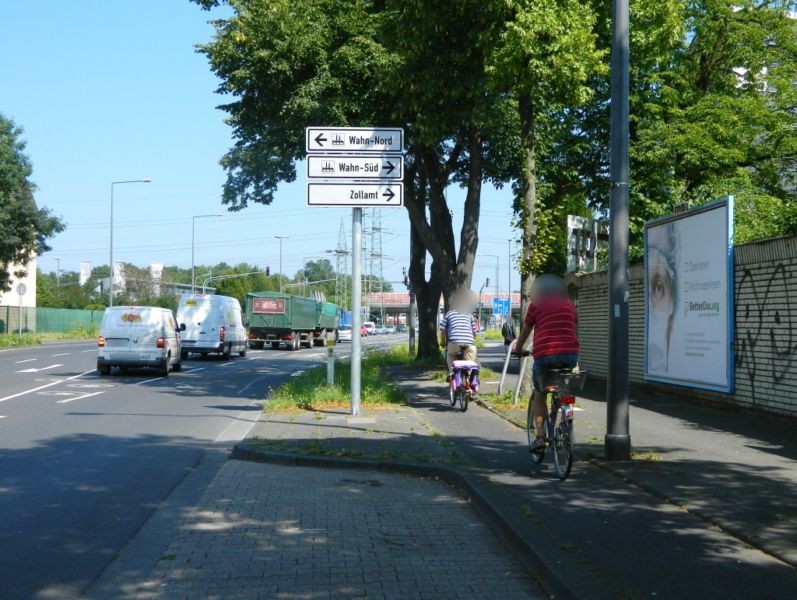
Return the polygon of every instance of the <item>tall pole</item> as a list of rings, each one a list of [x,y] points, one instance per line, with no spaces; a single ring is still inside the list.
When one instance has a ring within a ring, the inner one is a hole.
[[[351,375],[351,414],[357,416],[360,412],[361,356],[361,343],[360,332],[362,320],[361,316],[362,298],[361,266],[362,222],[362,208],[358,207],[352,209],[352,241],[353,245],[352,254],[352,330]]]
[[[113,249],[113,225],[114,221],[113,217],[114,197],[114,186],[118,184],[137,183],[150,183],[152,179],[146,178],[142,179],[130,180],[111,182],[110,211],[110,279],[109,302],[109,307],[113,307],[113,295],[115,279],[114,274]]]
[[[605,455],[608,460],[629,460],[631,444],[629,431],[628,318],[628,247],[629,203],[629,0],[613,0],[613,34],[611,64],[611,148],[610,171],[611,184],[610,201],[609,310],[609,342],[607,396],[607,432],[605,436]]]
[[[512,240],[509,238],[508,243],[507,278],[507,294],[509,301],[508,315],[507,316],[510,321],[513,321],[512,317],[511,306],[512,306],[511,299],[512,298],[511,293],[511,282],[512,280],[511,275],[512,271],[511,256],[511,252]]]
[[[192,231],[191,254],[191,294],[195,293],[195,262],[194,258],[195,254],[195,223],[197,218],[223,217],[223,214],[205,214],[201,215],[196,215],[192,217]]]
[[[56,261],[56,272],[57,288],[60,288],[60,257],[55,257],[52,258]]]
[[[282,243],[283,239],[288,239],[290,236],[273,236],[279,240],[279,259],[280,281],[280,292],[284,291],[283,290],[283,284],[282,261]]]

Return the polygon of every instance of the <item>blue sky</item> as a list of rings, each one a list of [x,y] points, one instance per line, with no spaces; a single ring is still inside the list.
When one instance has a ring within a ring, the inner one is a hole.
[[[307,208],[303,167],[296,182],[281,187],[272,206],[255,205],[236,213],[228,213],[219,200],[225,176],[217,161],[232,144],[230,129],[223,123],[224,113],[214,108],[223,101],[215,92],[218,82],[194,46],[209,40],[214,30],[206,21],[225,12],[208,13],[186,0],[28,0],[1,0],[4,33],[0,38],[0,71],[3,83],[0,112],[24,129],[28,155],[33,163],[37,202],[65,220],[68,229],[51,240],[52,251],[40,256],[40,269],[55,272],[57,255],[62,271],[77,271],[81,260],[108,265],[109,257],[110,182],[150,177],[153,183],[117,185],[114,194],[114,260],[145,266],[154,261],[190,268],[192,215],[223,213],[223,218],[196,219],[195,263],[202,264],[246,262],[277,271],[280,256],[277,235],[291,236],[283,242],[283,271],[290,275],[299,270],[305,259],[334,258],[324,252],[336,249],[341,222],[345,225],[347,244],[351,248],[351,209]],[[506,292],[511,214],[511,191],[486,188],[483,193],[480,244],[473,285],[477,290],[488,276],[494,289],[497,260],[501,291]],[[398,281],[409,257],[409,223],[404,208],[381,210],[384,278]],[[448,194],[458,232],[464,193],[453,187]],[[512,272],[513,290],[519,286],[519,276]]]

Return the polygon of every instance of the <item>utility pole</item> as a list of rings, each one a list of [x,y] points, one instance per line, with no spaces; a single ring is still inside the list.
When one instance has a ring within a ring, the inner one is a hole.
[[[280,281],[280,292],[284,291],[283,290],[283,279],[282,256],[282,243],[283,239],[288,239],[290,236],[273,236],[279,240],[279,259]]]
[[[605,436],[605,455],[608,460],[629,460],[631,444],[629,431],[628,318],[628,244],[629,210],[629,6],[628,0],[613,0],[613,35],[611,61],[611,93],[610,224],[609,287],[609,340],[607,398],[607,432]]]

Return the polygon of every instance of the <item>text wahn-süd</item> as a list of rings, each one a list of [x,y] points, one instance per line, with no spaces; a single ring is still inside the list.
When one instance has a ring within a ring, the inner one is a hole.
[[[361,171],[367,173],[376,173],[380,171],[380,163],[376,162],[370,163],[364,163],[361,165],[352,163],[338,162],[338,171],[342,173],[360,173]]]

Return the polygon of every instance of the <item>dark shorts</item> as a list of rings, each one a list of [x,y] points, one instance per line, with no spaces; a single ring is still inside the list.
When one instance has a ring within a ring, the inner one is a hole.
[[[545,386],[548,384],[546,375],[548,368],[556,368],[575,367],[578,362],[578,354],[562,354],[560,355],[549,355],[534,359],[532,370],[532,380],[534,389],[540,391],[544,391]]]

